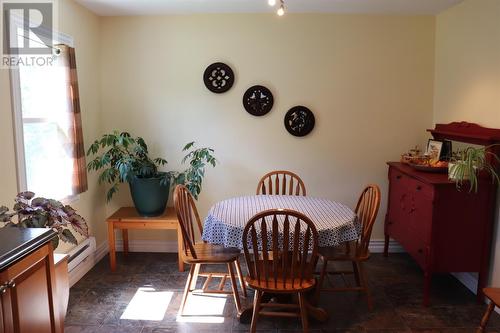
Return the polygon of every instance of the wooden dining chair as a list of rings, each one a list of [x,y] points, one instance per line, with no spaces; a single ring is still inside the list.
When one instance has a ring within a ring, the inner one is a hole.
[[[494,311],[495,307],[500,306],[500,288],[484,288],[483,291],[484,294],[490,301],[480,323],[480,326],[477,328],[476,333],[481,333],[485,332],[485,330],[492,312]]]
[[[308,332],[308,322],[305,292],[315,287],[314,270],[314,265],[316,261],[318,240],[318,234],[312,221],[301,213],[292,210],[280,209],[274,209],[259,213],[249,220],[243,232],[243,246],[249,274],[246,278],[247,285],[255,290],[254,304],[251,325],[251,332],[256,332],[256,326],[259,316],[296,317],[301,318],[304,332]],[[267,303],[262,302],[263,293],[282,294],[294,294],[298,296],[297,304]],[[272,311],[266,311],[267,307]]]
[[[363,262],[369,259],[370,253],[368,248],[374,223],[376,219],[380,204],[380,188],[376,185],[368,185],[363,191],[359,199],[355,210],[361,229],[360,237],[354,241],[348,242],[338,247],[321,247],[317,250],[323,263],[321,271],[315,298],[318,302],[321,291],[360,291],[366,293],[368,306],[371,311],[373,308],[373,303],[366,276],[366,273],[363,266]],[[352,262],[353,271],[327,271],[327,266],[330,261]],[[340,275],[345,283],[345,287],[324,288],[323,283],[325,279],[329,275]],[[345,274],[354,274],[356,285],[352,286],[345,278]]]
[[[189,294],[195,291],[197,279],[200,275],[207,278],[200,292],[201,293],[233,294],[237,311],[238,311],[238,317],[241,313],[241,304],[235,276],[237,273],[244,296],[247,297],[247,293],[240,266],[239,261],[240,250],[236,248],[226,248],[220,245],[209,244],[204,242],[196,242],[195,229],[197,227],[201,236],[203,231],[199,215],[192,196],[188,189],[183,185],[177,185],[174,191],[174,205],[178,218],[182,236],[183,248],[181,258],[184,263],[190,264],[190,269],[181,302],[180,309],[180,315],[184,315],[184,309]],[[210,265],[213,264],[227,264],[228,273],[205,272],[200,272],[202,265]],[[222,278],[217,289],[213,290],[207,289],[212,279],[213,278]],[[232,291],[225,291],[224,286],[228,277],[230,278]]]
[[[300,177],[296,174],[292,172],[284,170],[276,170],[278,171],[273,171],[266,174],[262,177],[258,184],[256,194],[283,195],[289,195],[306,196],[306,189],[304,183]]]

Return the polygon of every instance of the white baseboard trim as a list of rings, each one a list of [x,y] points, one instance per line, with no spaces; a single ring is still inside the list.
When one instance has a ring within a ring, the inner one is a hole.
[[[369,248],[370,252],[375,253],[383,253],[384,249],[384,245],[385,243],[384,239],[373,239],[370,241]],[[392,253],[402,253],[406,252],[402,246],[397,242],[396,241],[391,239],[389,242],[389,252]]]
[[[92,253],[85,259],[73,269],[69,273],[69,281],[70,287],[80,280],[87,272],[93,268],[95,264],[101,260],[109,251],[108,242],[104,242],[96,247],[96,251]]]
[[[134,252],[167,252],[176,253],[178,248],[176,241],[148,240],[129,240],[129,251]],[[384,249],[384,239],[375,239],[370,242],[369,248],[372,253],[382,253]],[[394,253],[400,253],[405,251],[401,245],[394,240],[390,240],[389,245],[389,252]],[[123,240],[116,240],[116,251],[123,251]]]

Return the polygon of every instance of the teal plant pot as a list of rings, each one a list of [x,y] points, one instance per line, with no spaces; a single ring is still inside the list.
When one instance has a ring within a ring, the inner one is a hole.
[[[161,185],[161,181],[162,177],[152,178],[146,178],[134,177],[129,183],[132,198],[136,209],[141,216],[147,217],[160,216],[164,211],[169,198],[170,184],[168,181],[166,185]]]

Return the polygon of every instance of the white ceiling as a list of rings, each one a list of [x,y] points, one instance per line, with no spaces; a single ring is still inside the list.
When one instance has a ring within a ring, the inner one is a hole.
[[[126,15],[147,15],[201,13],[241,13],[272,12],[276,10],[267,5],[267,0],[75,0],[99,15],[107,16]],[[464,0],[285,0],[286,7],[288,12],[320,12],[353,13],[406,14],[436,14]]]

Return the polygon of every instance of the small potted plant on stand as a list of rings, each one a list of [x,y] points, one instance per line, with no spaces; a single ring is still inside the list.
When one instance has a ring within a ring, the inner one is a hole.
[[[50,228],[58,232],[58,237],[53,238],[52,243],[55,250],[58,246],[60,240],[66,242],[77,245],[78,241],[73,232],[74,231],[83,236],[88,238],[88,226],[83,217],[76,213],[76,212],[70,205],[64,205],[60,202],[56,200],[39,197],[35,197],[35,192],[20,192],[15,199],[15,204],[12,212],[5,206],[0,206],[0,222],[3,222],[5,227],[38,228]]]
[[[500,160],[496,154],[488,150],[491,146],[477,148],[469,147],[459,152],[453,156],[448,165],[448,178],[456,183],[458,189],[460,189],[463,185],[464,181],[469,183],[469,192],[478,192],[479,174],[482,172],[488,174],[492,177],[492,181],[500,182],[500,179],[494,165],[489,162],[487,157],[490,156],[496,163],[494,164],[500,163]]]
[[[201,191],[201,186],[207,164],[216,166],[216,160],[213,154],[213,149],[209,148],[194,149],[194,142],[188,143],[182,150],[190,152],[183,158],[183,163],[189,160],[189,168],[182,172],[169,171],[169,172],[160,171],[159,167],[166,165],[168,161],[159,157],[153,159],[149,157],[148,146],[142,137],[133,138],[128,132],[115,132],[104,135],[90,146],[87,155],[97,155],[88,163],[87,170],[102,171],[98,179],[99,183],[107,183],[111,185],[107,193],[107,201],[109,202],[118,189],[120,183],[128,182],[135,207],[141,216],[157,216],[162,214],[168,200],[171,184],[185,184],[196,199]]]

